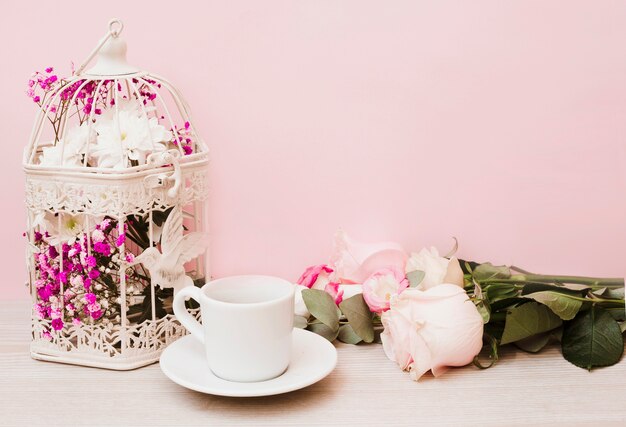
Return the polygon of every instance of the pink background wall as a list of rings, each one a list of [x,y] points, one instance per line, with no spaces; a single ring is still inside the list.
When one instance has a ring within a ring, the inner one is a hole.
[[[306,265],[327,259],[335,230],[342,227],[361,240],[396,240],[413,249],[432,244],[447,250],[454,235],[461,240],[460,256],[523,266],[541,272],[623,276],[626,233],[626,4],[622,1],[406,1],[384,2],[356,0],[292,1],[147,2],[109,1],[101,17],[83,2],[63,2],[63,7],[51,7],[49,2],[12,2],[4,5],[0,23],[2,49],[0,118],[3,131],[2,208],[2,298],[25,298],[22,230],[24,222],[21,156],[36,110],[23,93],[30,72],[52,64],[67,72],[70,60],[80,63],[104,32],[108,17],[117,16],[125,20],[130,61],[167,77],[179,86],[192,107],[199,128],[212,149],[212,262],[215,276],[259,271],[295,279]]]

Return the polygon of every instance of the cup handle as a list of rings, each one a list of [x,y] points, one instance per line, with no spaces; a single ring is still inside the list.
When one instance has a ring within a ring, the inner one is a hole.
[[[188,286],[190,287],[185,287],[178,291],[174,297],[173,304],[173,310],[176,317],[181,324],[197,339],[204,344],[204,333],[202,325],[189,313],[185,305],[185,301],[186,297],[190,297],[199,303],[200,303],[201,289],[194,286]]]

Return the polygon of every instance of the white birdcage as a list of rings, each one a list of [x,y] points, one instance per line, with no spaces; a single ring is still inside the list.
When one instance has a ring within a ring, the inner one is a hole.
[[[205,219],[206,179],[209,151],[196,132],[187,106],[174,86],[161,77],[132,67],[126,61],[126,43],[118,36],[124,27],[120,20],[111,20],[108,32],[84,63],[68,79],[59,79],[48,71],[31,79],[30,95],[40,108],[24,158],[26,190],[29,285],[33,302],[31,355],[37,359],[123,370],[136,368],[156,361],[164,346],[186,333],[171,313],[171,295],[182,287],[202,282],[207,276]],[[85,66],[95,57],[96,65],[84,72]],[[33,94],[34,88],[44,91],[40,97]]]

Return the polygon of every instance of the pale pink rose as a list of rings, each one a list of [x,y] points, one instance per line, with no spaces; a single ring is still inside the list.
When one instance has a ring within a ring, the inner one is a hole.
[[[293,286],[295,286],[294,299],[295,297],[294,304],[294,314],[297,316],[301,316],[307,318],[311,315],[310,314],[302,297],[302,291],[309,288],[301,285],[297,284]]]
[[[454,256],[450,259],[440,256],[436,248],[432,247],[430,249],[424,248],[418,253],[412,253],[406,263],[405,269],[406,273],[417,270],[423,271],[425,275],[422,282],[416,287],[421,290],[425,290],[443,283],[455,284],[462,287],[464,286],[463,278],[463,274],[458,261]]]
[[[386,268],[373,273],[363,284],[363,297],[372,312],[379,313],[383,312],[389,309],[392,297],[399,294],[408,287],[408,282],[402,270],[395,268]]]
[[[334,270],[327,265],[323,264],[321,265],[316,265],[308,267],[305,271],[300,277],[297,281],[297,284],[310,288],[323,289],[329,281],[329,275]]]
[[[331,265],[334,270],[333,279],[341,283],[362,283],[374,273],[384,268],[398,268],[403,271],[408,255],[400,245],[392,242],[370,243],[362,243],[354,241],[343,231],[339,231],[335,236],[335,242],[333,255],[331,257]]]
[[[344,292],[340,287],[340,284],[337,282],[331,282],[327,283],[324,289],[328,294],[330,294],[333,299],[338,306],[343,300],[343,296]]]
[[[358,284],[340,284],[339,287],[339,291],[343,293],[343,300],[350,298],[355,295],[363,293],[362,292],[362,285]]]
[[[394,360],[403,370],[409,370],[412,378],[416,381],[430,369],[434,376],[439,376],[450,366],[463,366],[469,364],[482,348],[483,326],[482,317],[463,289],[453,284],[442,284],[423,291],[413,288],[407,289],[392,299],[389,310],[382,314],[381,319],[385,329],[381,335],[384,350],[389,359]]]

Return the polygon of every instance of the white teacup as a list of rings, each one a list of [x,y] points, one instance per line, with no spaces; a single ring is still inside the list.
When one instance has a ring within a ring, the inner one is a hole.
[[[225,380],[241,382],[252,382],[268,380],[279,376],[287,369],[291,354],[294,307],[294,286],[286,280],[274,277],[249,275],[228,277],[211,281],[201,288],[185,287],[174,296],[173,311],[177,318],[189,331],[193,336],[204,344],[208,366],[215,375]],[[188,296],[199,302],[201,309],[202,325],[186,310],[185,300]]]

